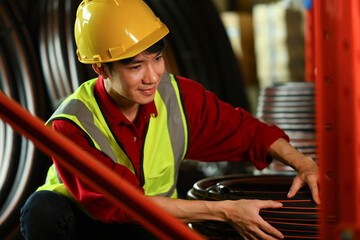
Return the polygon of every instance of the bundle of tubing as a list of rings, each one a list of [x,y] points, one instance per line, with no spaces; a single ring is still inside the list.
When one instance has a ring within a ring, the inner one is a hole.
[[[155,235],[161,239],[205,239],[205,237],[197,233],[184,224],[141,194],[136,189],[97,160],[74,144],[64,136],[56,132],[45,126],[42,120],[32,115],[19,104],[15,101],[7,97],[4,93],[0,91],[0,118],[10,125],[16,131],[32,141],[39,149],[50,156],[56,157],[61,165],[66,168],[70,172],[79,176],[85,181],[111,201],[127,211],[142,225]]]
[[[273,200],[283,203],[283,207],[275,209],[260,209],[260,215],[266,221],[283,233],[285,239],[318,239],[318,230],[319,226],[318,219],[318,215],[319,208],[312,199],[311,193],[309,187],[304,187],[300,189],[296,196],[290,199],[286,197],[290,187],[294,176],[284,175],[231,175],[218,177],[208,178],[199,181],[194,184],[193,188],[188,191],[187,198],[193,200],[213,200],[211,201],[224,200],[255,199],[264,200]],[[213,221],[190,223],[191,227],[211,239],[242,239],[232,227],[230,224]]]

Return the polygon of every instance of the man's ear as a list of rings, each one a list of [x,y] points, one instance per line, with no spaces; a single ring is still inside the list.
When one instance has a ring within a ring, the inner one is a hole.
[[[92,64],[92,67],[95,72],[103,79],[107,79],[109,76],[108,72],[105,70],[105,66],[103,64],[99,63],[96,63]]]

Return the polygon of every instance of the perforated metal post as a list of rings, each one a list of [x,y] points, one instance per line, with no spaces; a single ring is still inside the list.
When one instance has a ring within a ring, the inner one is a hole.
[[[316,70],[316,109],[318,158],[320,166],[320,177],[322,201],[320,219],[320,236],[322,240],[341,239],[360,239],[360,114],[360,4],[358,0],[313,0],[314,14],[315,40]]]

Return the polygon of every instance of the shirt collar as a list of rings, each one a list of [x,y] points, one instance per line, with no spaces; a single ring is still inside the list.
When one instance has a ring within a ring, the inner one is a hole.
[[[99,76],[96,83],[95,87],[95,91],[98,97],[98,99],[103,110],[109,121],[111,121],[111,124],[129,123],[129,121],[122,113],[117,107],[113,100],[110,97],[106,91],[104,86],[103,79]],[[157,110],[154,102],[153,100],[150,104],[141,105],[139,116],[137,121],[142,121],[146,122],[150,120],[151,115],[157,116]]]

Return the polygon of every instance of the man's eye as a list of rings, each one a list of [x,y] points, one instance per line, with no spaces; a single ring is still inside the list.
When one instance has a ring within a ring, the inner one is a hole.
[[[140,65],[135,65],[137,66],[132,66],[129,68],[135,70],[140,68]]]
[[[159,56],[155,58],[155,61],[159,61],[163,56]]]

